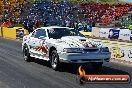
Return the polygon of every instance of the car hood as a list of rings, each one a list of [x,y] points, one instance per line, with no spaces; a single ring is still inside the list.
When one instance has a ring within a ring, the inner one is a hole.
[[[102,47],[103,44],[100,42],[96,42],[91,39],[85,38],[86,37],[76,36],[65,36],[67,37],[63,37],[60,39],[54,39],[52,40],[52,44],[54,44],[61,47],[68,48],[86,48],[91,47],[95,48]]]

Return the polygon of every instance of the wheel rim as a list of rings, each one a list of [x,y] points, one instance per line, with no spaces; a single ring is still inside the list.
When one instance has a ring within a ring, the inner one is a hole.
[[[55,54],[53,54],[52,58],[52,62],[51,63],[53,68],[56,68],[58,61],[57,63],[57,58]]]

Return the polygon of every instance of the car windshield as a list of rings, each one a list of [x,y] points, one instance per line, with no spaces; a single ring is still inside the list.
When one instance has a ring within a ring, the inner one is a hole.
[[[78,31],[74,29],[62,28],[50,28],[52,29],[48,29],[48,34],[49,38],[58,39],[59,39],[65,36],[77,36],[86,37]]]

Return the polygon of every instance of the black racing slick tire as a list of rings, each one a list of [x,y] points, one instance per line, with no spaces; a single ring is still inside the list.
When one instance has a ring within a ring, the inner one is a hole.
[[[31,60],[31,59],[28,47],[26,46],[24,46],[23,51],[23,55],[24,59],[26,62],[30,62]]]
[[[53,50],[51,53],[50,63],[53,70],[59,70],[60,66],[59,58],[58,54],[56,50]]]

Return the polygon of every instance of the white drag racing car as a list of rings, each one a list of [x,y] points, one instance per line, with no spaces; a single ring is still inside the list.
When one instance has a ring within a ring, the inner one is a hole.
[[[89,39],[84,36],[79,32],[75,30],[69,30],[71,29],[67,27],[51,26],[49,27],[44,27],[38,28],[35,30],[30,34],[23,37],[22,49],[23,51],[24,60],[26,61],[30,61],[32,58],[33,57],[38,59],[42,59],[50,62],[52,68],[55,70],[59,69],[60,65],[61,62],[70,63],[75,63],[79,64],[88,63],[92,63],[93,67],[97,68],[102,67],[103,62],[109,62],[109,61],[111,57],[111,53],[109,50],[109,48],[104,46],[100,43],[95,42],[90,39]]]

